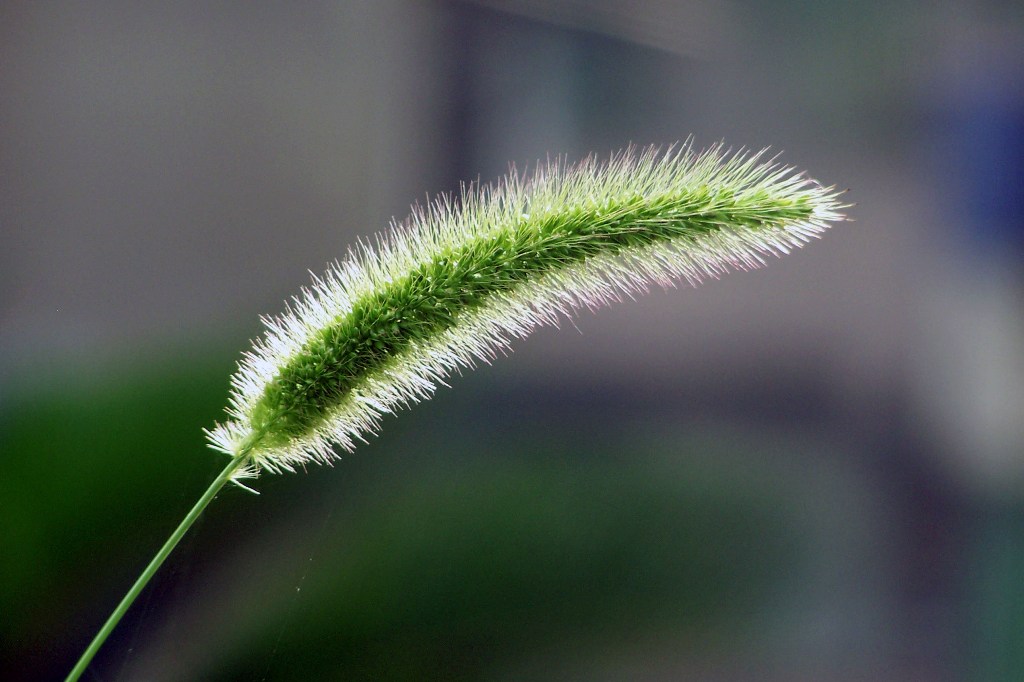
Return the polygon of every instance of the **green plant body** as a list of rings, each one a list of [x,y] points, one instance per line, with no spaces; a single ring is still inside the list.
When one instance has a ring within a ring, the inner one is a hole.
[[[336,458],[334,446],[349,450],[376,430],[381,416],[430,396],[452,371],[494,358],[513,338],[525,336],[538,325],[551,324],[581,308],[595,308],[656,284],[670,286],[682,279],[693,284],[732,270],[760,267],[767,256],[788,253],[843,218],[838,192],[759,155],[729,154],[719,146],[698,154],[687,145],[667,150],[626,150],[603,164],[592,158],[574,167],[548,163],[527,177],[513,174],[495,187],[466,187],[457,201],[443,196],[367,246],[362,244],[301,295],[284,315],[266,319],[267,332],[243,358],[233,380],[227,420],[207,432],[211,446],[231,457],[229,463],[167,541],[101,629],[67,679],[76,680],[145,585],[223,485],[256,476],[260,471],[292,471],[311,462],[328,462]]]

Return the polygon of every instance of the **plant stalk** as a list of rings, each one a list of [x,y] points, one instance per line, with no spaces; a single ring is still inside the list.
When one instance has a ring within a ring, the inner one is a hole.
[[[139,595],[182,538],[209,504],[213,500],[245,458],[247,453],[243,452],[231,460],[192,508],[149,563],[103,625],[68,676],[65,682],[74,682],[80,678],[97,652]]]

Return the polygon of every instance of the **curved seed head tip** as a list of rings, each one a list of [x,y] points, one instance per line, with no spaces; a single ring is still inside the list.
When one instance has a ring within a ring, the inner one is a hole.
[[[231,382],[229,420],[206,432],[212,448],[245,460],[236,477],[252,476],[262,470],[291,471],[310,462],[331,463],[335,445],[349,451],[377,429],[381,416],[428,397],[453,372],[506,351],[511,340],[577,311],[641,293],[653,282],[668,287],[683,279],[693,285],[731,270],[756,268],[820,235],[831,223],[845,219],[839,192],[760,154],[730,153],[720,145],[699,153],[684,145],[663,150],[630,148],[602,163],[591,157],[574,166],[548,161],[528,175],[512,174],[494,186],[468,185],[457,199],[441,196],[370,242],[363,241],[289,303],[282,315],[263,319],[266,330],[243,357]]]

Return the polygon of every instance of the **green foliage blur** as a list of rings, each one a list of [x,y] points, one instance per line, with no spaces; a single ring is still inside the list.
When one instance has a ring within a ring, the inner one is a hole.
[[[773,483],[714,440],[682,442],[650,435],[674,431],[672,420],[626,413],[620,420],[563,392],[552,404],[534,405],[526,388],[486,370],[416,409],[386,422],[384,435],[331,468],[256,480],[259,498],[235,487],[222,492],[116,631],[93,665],[107,679],[260,679],[482,679],[557,663],[565,668],[639,654],[649,645],[683,633],[712,651],[741,643],[802,554],[792,501]],[[62,677],[150,556],[220,468],[220,456],[205,448],[200,429],[221,415],[231,356],[180,352],[80,372],[53,367],[54,381],[12,384],[0,418],[4,455],[1,580],[2,657],[14,680]]]

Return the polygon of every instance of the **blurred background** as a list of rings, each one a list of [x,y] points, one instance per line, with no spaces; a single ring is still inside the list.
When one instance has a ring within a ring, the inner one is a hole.
[[[222,417],[230,372],[260,323],[356,240],[408,215],[410,203],[555,156],[605,155],[628,144],[713,143],[783,152],[782,160],[849,191],[853,221],[764,270],[650,295],[535,334],[505,359],[453,380],[436,398],[385,422],[381,436],[334,466],[257,480],[260,498],[233,487],[222,492],[107,642],[85,680],[1024,680],[1024,47],[1024,8],[1017,2],[555,0],[387,1],[253,5],[242,3],[3,3],[0,14],[0,668],[10,680],[62,678],[136,576],[223,464],[199,431]]]

